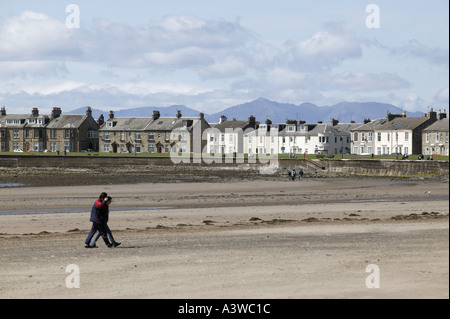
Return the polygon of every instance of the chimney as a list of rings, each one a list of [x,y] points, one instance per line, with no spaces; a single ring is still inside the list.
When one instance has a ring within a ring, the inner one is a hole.
[[[152,119],[155,120],[159,119],[160,117],[160,112],[158,111],[153,111]]]
[[[402,117],[403,116],[403,112],[402,111],[402,115],[398,114],[391,114],[389,111],[387,114],[387,117],[386,117],[388,121],[392,121],[394,119],[398,117]],[[406,117],[406,112],[405,115],[404,117]]]
[[[432,107],[431,109],[428,113],[428,118],[433,121],[436,121],[437,119],[437,114],[433,109]]]
[[[101,114],[98,120],[97,119],[97,124],[98,122],[99,126],[103,125],[105,121],[104,120],[104,116],[105,115]]]
[[[204,113],[199,113],[199,119],[202,120],[204,119]]]
[[[39,116],[39,112],[38,108],[33,108],[32,111],[31,115],[33,116],[31,117],[37,117]]]
[[[265,122],[265,124],[269,124],[268,125],[272,124],[272,121],[269,119],[268,118]]]
[[[332,118],[331,122],[332,126],[336,126],[339,122],[339,121],[333,118]]]
[[[0,116],[6,116],[6,109],[3,105],[0,112]]]
[[[182,117],[181,111],[179,110],[177,110],[176,118],[178,118],[178,119]]]
[[[254,116],[253,115],[248,118],[248,122],[252,128],[255,128],[256,124],[256,120]]]
[[[88,117],[92,117],[92,110],[90,106],[88,106],[86,112],[86,114]]]
[[[438,119],[441,120],[445,118],[447,118],[446,110],[444,108],[444,112],[442,114],[441,110],[439,110]]]
[[[114,117],[114,111],[111,110],[109,114],[109,120],[113,119]]]
[[[365,124],[372,122],[371,121],[369,117],[368,119],[364,119],[363,122]]]
[[[51,114],[51,118],[54,118],[52,119],[56,118],[60,117],[60,116],[62,113],[61,108],[57,107],[54,107]]]
[[[223,114],[220,118],[219,123],[223,123],[223,122],[227,121],[227,117],[224,115]]]

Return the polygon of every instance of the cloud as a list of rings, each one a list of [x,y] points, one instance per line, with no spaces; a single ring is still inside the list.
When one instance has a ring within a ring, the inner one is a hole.
[[[441,105],[443,104],[447,104],[448,106],[449,100],[449,89],[448,87],[440,90],[435,94],[434,98],[434,102]]]
[[[397,75],[392,73],[387,73],[385,72],[379,73],[349,72],[344,72],[323,80],[324,86],[325,88],[345,91],[352,91],[356,92],[363,91],[377,91],[381,90],[404,89],[409,88],[411,84]]]
[[[289,41],[286,43],[287,51],[287,60],[289,65],[297,70],[308,71],[310,72],[328,70],[335,66],[339,65],[343,60],[358,58],[362,56],[362,50],[361,45],[353,34],[338,28],[338,30],[332,31],[320,31],[315,33],[308,39],[297,41]]]
[[[30,11],[26,11],[21,14],[5,20],[0,23],[0,53],[0,60],[7,61],[43,61],[57,59],[72,59],[77,57],[81,54],[75,34],[72,29],[67,28],[64,23],[51,18],[43,14]]]
[[[438,65],[446,65],[448,68],[449,62],[449,51],[441,48],[436,47],[432,48],[414,39],[412,39],[404,46],[397,48],[392,49],[390,53],[397,55],[408,55],[416,57],[426,59],[430,63]]]

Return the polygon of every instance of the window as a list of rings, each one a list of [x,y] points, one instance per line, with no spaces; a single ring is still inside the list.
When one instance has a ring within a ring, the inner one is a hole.
[[[168,141],[169,139],[169,132],[166,132],[165,135],[165,140]],[[166,152],[168,152],[167,150]]]
[[[87,138],[95,138],[96,136],[96,131],[94,130],[88,130],[87,134]]]
[[[429,133],[426,133],[426,142],[429,142]]]
[[[368,134],[368,141],[371,142],[373,141],[373,134],[374,133],[370,132]]]
[[[354,141],[357,142],[358,140],[358,134],[356,131],[354,134]]]
[[[150,153],[154,153],[155,152],[155,148],[154,144],[150,144],[149,147],[149,151]]]
[[[121,141],[125,141],[125,132],[121,132],[121,139],[120,137]]]
[[[50,138],[54,139],[57,138],[57,133],[56,129],[51,129],[50,132]]]
[[[109,141],[110,139],[110,132],[105,132],[104,135],[104,139]]]
[[[438,132],[436,132],[436,142],[439,142],[440,140],[440,133]]]
[[[34,129],[34,138],[39,138],[39,136],[40,130],[38,129]]]
[[[111,145],[109,144],[104,144],[104,152],[110,152],[111,148]],[[106,136],[106,133],[105,134]],[[109,133],[108,134],[109,136]]]
[[[64,131],[64,137],[67,138],[65,139],[70,138],[70,130],[66,129]]]
[[[14,129],[13,132],[13,138],[19,138],[19,130],[18,129]]]
[[[387,141],[390,141],[390,132],[388,132],[387,135]]]
[[[136,139],[137,141],[141,141],[141,133],[140,132],[136,132]]]
[[[52,152],[56,152],[57,150],[57,142],[51,142],[50,147],[50,151]]]
[[[405,142],[408,142],[409,140],[409,132],[405,132],[405,136],[404,139],[405,137]]]
[[[141,151],[141,144],[136,144],[135,148],[135,152],[138,153],[142,152]]]
[[[377,141],[380,142],[381,142],[381,132],[378,132],[377,135]]]
[[[149,135],[149,141],[154,141],[155,139],[154,132],[150,132]]]

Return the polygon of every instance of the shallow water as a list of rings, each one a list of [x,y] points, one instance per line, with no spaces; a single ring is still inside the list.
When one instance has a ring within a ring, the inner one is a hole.
[[[90,213],[90,209],[38,209],[36,210],[0,210],[0,215],[13,215],[34,214],[44,214],[67,213]],[[172,207],[116,207],[109,210],[112,211],[126,211],[131,210],[129,211],[136,210],[159,210],[168,209]]]
[[[0,188],[4,188],[17,187],[21,187],[25,186],[24,184],[16,183],[0,183]]]

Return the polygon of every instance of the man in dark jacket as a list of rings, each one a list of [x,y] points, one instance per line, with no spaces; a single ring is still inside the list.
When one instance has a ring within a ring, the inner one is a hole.
[[[103,206],[105,205],[103,202],[108,195],[104,192],[100,194],[99,199],[97,199],[92,208],[91,211],[90,221],[93,223],[91,230],[87,237],[85,241],[85,248],[91,248],[90,243],[92,238],[94,234],[98,231],[102,237],[108,247],[112,247],[112,244],[108,241],[105,225],[104,219],[102,215]]]

